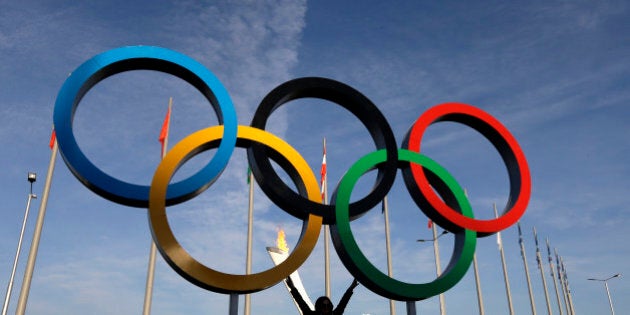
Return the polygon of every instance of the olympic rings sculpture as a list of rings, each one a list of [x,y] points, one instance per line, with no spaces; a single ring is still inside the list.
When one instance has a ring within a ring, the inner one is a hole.
[[[170,266],[183,277],[197,286],[219,293],[252,293],[271,287],[286,278],[308,258],[318,239],[322,224],[330,225],[334,246],[341,260],[350,273],[370,290],[386,298],[407,301],[421,300],[447,291],[464,276],[472,261],[478,237],[488,236],[514,224],[525,213],[531,192],[531,182],[528,165],[522,150],[510,132],[497,120],[482,110],[466,104],[447,103],[431,107],[417,119],[404,139],[402,147],[398,148],[392,131],[384,116],[368,98],[348,85],[326,78],[309,77],[290,80],[273,89],[260,103],[249,126],[238,125],[234,107],[226,90],[213,73],[190,57],[164,48],[147,46],[134,46],[114,49],[95,56],[81,65],[67,78],[57,97],[53,118],[59,147],[66,164],[74,175],[89,189],[108,200],[127,206],[148,208],[148,218],[153,238],[161,254]],[[122,181],[103,172],[84,155],[75,139],[72,126],[74,113],[84,95],[101,80],[117,73],[140,69],[154,70],[176,76],[191,84],[205,96],[215,111],[220,124],[196,132],[186,137],[171,149],[156,169],[150,186],[135,185]],[[248,162],[261,189],[278,207],[303,221],[303,229],[296,247],[284,262],[263,272],[245,275],[228,274],[207,267],[194,258],[179,244],[170,227],[166,215],[166,207],[189,200],[211,186],[225,168],[236,146],[247,149]],[[434,222],[455,235],[455,243],[452,257],[444,273],[431,282],[415,284],[394,279],[384,274],[367,259],[358,246],[350,228],[350,222],[376,206],[387,195],[393,184],[399,168],[402,172],[405,185],[415,203]],[[265,130],[267,119],[276,109],[293,100],[308,97],[328,100],[348,110],[360,120],[372,137],[377,150],[359,159],[346,173],[335,190],[330,205],[323,205],[316,176],[298,152],[283,140]],[[421,153],[421,141],[425,130],[432,124],[441,121],[454,121],[473,128],[490,141],[500,154],[508,171],[510,186],[508,201],[500,218],[486,220],[475,219],[467,198],[456,180],[440,165]],[[170,183],[173,174],[187,161],[201,152],[217,148],[211,161],[197,173],[179,182]],[[353,187],[362,175],[373,170],[377,172],[374,187],[365,197],[353,202],[349,201]],[[297,191],[288,186],[273,169],[271,159],[289,175]]]

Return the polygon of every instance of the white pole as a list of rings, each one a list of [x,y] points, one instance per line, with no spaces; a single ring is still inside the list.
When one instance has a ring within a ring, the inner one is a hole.
[[[558,281],[560,284],[562,290],[563,296],[563,301],[565,306],[565,310],[567,314],[571,315],[566,289],[564,283],[564,278],[561,271],[560,263],[558,255],[557,248],[554,248],[555,255],[556,259],[556,263],[558,275]]]
[[[564,267],[564,265],[562,257],[560,257],[560,259],[562,266],[565,284],[567,292],[568,302],[569,302],[570,310],[571,314],[575,314],[573,302],[571,292],[567,275],[566,270]]]
[[[438,238],[436,224],[434,223],[432,224],[433,242],[435,259],[436,269],[436,274],[439,278],[442,272],[441,270],[440,257],[439,251]],[[444,294],[443,293],[439,295],[440,311],[441,315],[446,315]]]
[[[9,304],[15,275],[20,253],[25,229],[28,217],[31,201],[31,200],[37,196],[30,191],[28,198],[24,217],[18,242],[16,253],[10,278],[8,285],[5,299],[2,312],[2,315],[6,315],[8,308]]]
[[[542,263],[542,258],[540,253],[538,241],[537,234],[535,227],[533,229],[535,239],[536,247],[536,254],[538,267],[540,270],[543,287],[545,295],[547,310],[549,315],[552,315],[551,304],[548,292],[547,285],[544,273],[544,267]]]
[[[387,262],[388,276],[393,278],[393,269],[391,255],[390,229],[389,221],[388,208],[387,196],[385,196],[382,202],[383,213],[385,222],[385,226],[386,248]],[[389,301],[390,315],[395,315],[396,311],[395,310],[395,301],[391,299]]]
[[[246,269],[246,274],[251,274],[252,268],[252,253],[253,231],[253,197],[254,193],[253,174],[248,170],[249,195],[248,218],[248,225],[247,246]],[[250,315],[251,311],[251,295],[246,293],[244,304],[244,315]]]
[[[476,254],[477,253],[473,254],[473,264],[477,294],[478,305],[479,311],[479,315],[483,315],[485,314],[483,301],[481,288],[479,275],[477,261]]]
[[[479,311],[479,315],[483,315],[485,314],[481,287],[479,274],[476,253],[474,253],[473,256],[473,265],[475,280],[477,295],[478,305]],[[467,198],[468,198],[467,189],[464,189],[464,193],[466,197]]]
[[[561,304],[557,283],[555,277],[555,273],[553,264],[553,260],[551,256],[551,253],[548,238],[546,240],[548,252],[548,258],[552,280],[554,285],[557,302],[559,313],[561,315],[563,314],[562,306]]]
[[[151,313],[152,297],[153,286],[154,280],[154,276],[156,257],[156,253],[157,249],[155,244],[152,240],[151,242],[147,274],[147,278],[146,282],[145,293],[143,308],[143,315],[147,315]]]
[[[329,239],[330,237],[329,226],[327,223],[324,227],[324,241],[325,263],[325,295],[330,298],[331,296],[331,290],[330,277],[331,279],[330,270],[330,258]],[[323,183],[322,187],[323,191],[323,203],[327,205],[328,204],[327,183],[327,168],[325,173],[322,179]],[[324,155],[324,159],[327,159],[326,155],[326,140],[324,137],[323,141]],[[327,160],[323,162],[327,164]]]
[[[145,294],[143,308],[143,315],[149,315],[151,312],[152,298],[155,270],[157,248],[152,238],[151,240],[149,259],[147,273],[147,277],[145,289]],[[166,127],[167,129],[165,139],[164,137],[161,153],[161,158],[163,158],[166,154],[168,146],[168,136],[170,125],[170,114],[172,107],[172,98],[173,97],[169,98],[168,111],[168,115],[169,115]]]
[[[524,268],[526,276],[527,283],[530,300],[531,309],[533,315],[536,315],[536,310],[534,298],[531,283],[527,261],[526,256],[524,244],[521,231],[520,222],[517,223],[519,235],[519,241],[521,253],[523,260]]]
[[[614,315],[615,315],[614,309],[613,306],[609,289],[607,282],[606,280],[605,283],[604,281],[606,290],[609,302],[609,305],[611,310],[611,314]]]
[[[58,150],[58,145],[56,139],[54,139],[52,149],[46,180],[39,209],[39,211],[35,227],[28,259],[25,269],[21,290],[16,311],[16,315],[23,315],[25,311],[35,264],[45,216],[47,203],[54,171],[56,157]]]
[[[501,236],[500,232],[497,232],[497,240],[499,248],[502,263],[504,279],[505,281],[505,286],[508,303],[509,310],[509,314],[513,315],[514,313],[511,295],[509,282],[506,263],[505,260],[504,252],[501,239]],[[493,204],[495,215],[498,219],[498,214],[496,206],[496,204]]]

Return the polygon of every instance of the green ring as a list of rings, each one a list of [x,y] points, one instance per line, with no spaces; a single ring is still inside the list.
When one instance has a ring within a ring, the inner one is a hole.
[[[472,261],[476,246],[476,231],[463,229],[455,234],[455,244],[452,258],[443,273],[432,282],[416,284],[406,283],[392,278],[382,272],[369,261],[358,246],[350,229],[349,204],[351,193],[358,179],[367,172],[373,169],[379,164],[385,162],[387,158],[385,149],[370,153],[358,160],[343,177],[336,191],[336,224],[331,226],[331,232],[335,248],[343,263],[352,275],[370,290],[384,297],[402,301],[413,301],[425,299],[442,293],[450,289],[461,280],[466,273]],[[473,213],[468,200],[463,190],[453,177],[442,167],[434,161],[424,155],[408,150],[398,149],[399,161],[403,161],[420,164],[427,170],[435,174],[453,193],[464,216],[473,218]],[[409,167],[408,163],[399,163],[399,167]]]

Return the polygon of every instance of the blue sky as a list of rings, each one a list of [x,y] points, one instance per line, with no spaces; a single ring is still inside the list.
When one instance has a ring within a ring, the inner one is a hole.
[[[350,85],[372,99],[390,123],[399,144],[417,117],[431,106],[446,102],[463,102],[477,106],[500,120],[517,138],[529,161],[533,185],[529,208],[521,220],[538,312],[546,311],[531,229],[536,226],[541,240],[547,237],[565,261],[577,313],[596,314],[608,311],[605,287],[586,278],[604,278],[617,273],[629,275],[630,250],[624,231],[629,223],[629,130],[630,73],[629,8],[624,1],[439,2],[400,1],[395,4],[381,1],[348,2],[318,1],[175,1],[167,2],[137,1],[77,2],[23,1],[0,4],[0,171],[3,204],[0,208],[0,288],[7,286],[28,193],[27,171],[39,173],[33,191],[40,196],[50,155],[48,144],[56,95],[68,74],[92,56],[118,46],[153,45],[169,48],[191,56],[209,68],[223,82],[235,104],[240,124],[248,125],[259,102],[274,87],[290,79],[305,76],[328,77]],[[87,190],[58,158],[28,308],[28,314],[125,314],[141,312],[150,238],[145,210],[117,205]],[[130,182],[148,185],[159,162],[160,145],[157,140],[169,97],[174,98],[170,145],[197,130],[216,124],[215,114],[195,88],[165,74],[135,70],[99,82],[85,97],[75,115],[75,134],[86,155],[104,171]],[[185,248],[209,266],[232,273],[244,273],[247,201],[245,151],[237,149],[225,173],[207,192],[168,211],[173,230]],[[375,148],[364,127],[345,110],[329,102],[298,100],[280,108],[271,118],[268,129],[297,148],[317,173],[321,164],[322,137],[327,139],[330,190],[354,161]],[[432,126],[425,137],[424,152],[447,168],[468,191],[476,217],[491,218],[493,202],[502,208],[507,199],[508,176],[497,153],[485,139],[462,125],[443,123]],[[394,275],[403,280],[425,282],[434,279],[433,247],[414,240],[431,237],[424,216],[414,205],[398,178],[390,197]],[[227,313],[228,297],[198,288],[179,276],[158,256],[152,314]],[[278,227],[286,231],[290,248],[296,241],[302,223],[273,206],[260,190],[255,191],[254,271],[266,270],[272,264],[264,248],[273,245]],[[495,237],[479,239],[477,250],[485,307],[489,315],[508,312]],[[515,226],[502,233],[516,314],[529,312],[529,301]],[[385,270],[383,220],[378,208],[352,223],[360,244],[377,266]],[[287,290],[278,285],[252,296],[252,314],[295,313]],[[444,297],[450,314],[473,314],[477,307],[473,275],[472,270]],[[324,293],[322,239],[300,271],[309,294],[315,297]],[[388,301],[359,285],[347,309],[347,314],[387,314]],[[9,311],[15,308],[39,202],[34,201]],[[616,312],[630,313],[628,280],[623,276],[609,283]],[[333,302],[338,300],[352,278],[333,252]],[[439,313],[438,299],[434,298],[416,303],[419,313]],[[177,174],[183,178],[211,156],[211,151],[192,160]],[[440,238],[442,264],[450,259],[452,237]],[[397,303],[397,313],[405,313],[405,303]]]

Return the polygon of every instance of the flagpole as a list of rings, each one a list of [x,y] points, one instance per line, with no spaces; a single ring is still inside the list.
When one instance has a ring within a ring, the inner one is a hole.
[[[436,224],[432,224],[433,243],[435,260],[436,270],[436,274],[438,277],[442,274],[441,267],[439,250],[437,230]],[[442,292],[439,296],[440,310],[440,314],[442,315],[446,315],[444,294]]]
[[[477,295],[478,305],[479,311],[479,315],[485,315],[482,293],[479,274],[476,253],[473,253],[473,265]],[[467,198],[468,198],[467,189],[464,189],[464,193],[466,197]]]
[[[540,271],[545,295],[547,310],[549,315],[552,315],[551,304],[549,296],[548,291],[546,280],[544,274],[544,267],[542,263],[542,260],[539,248],[539,246],[536,229],[533,226],[534,238],[535,236],[536,252],[536,256],[538,267]]]
[[[157,248],[152,238],[151,240],[149,259],[147,273],[147,277],[146,281],[144,302],[143,307],[143,315],[148,315],[151,313],[152,299],[153,285],[154,281],[156,258]],[[161,158],[163,159],[166,154],[168,146],[168,135],[170,127],[170,116],[172,108],[172,97],[170,97],[167,112],[160,136],[160,142],[162,142],[161,151]]]
[[[385,196],[382,202],[382,207],[385,223],[386,250],[388,275],[390,278],[393,277],[393,269],[391,255],[390,229],[389,221],[388,208],[388,203],[387,196]],[[395,315],[395,304],[394,300],[390,299],[389,300],[390,315]]]
[[[558,275],[558,282],[560,283],[563,295],[563,300],[565,308],[565,310],[567,314],[571,314],[569,309],[569,305],[568,300],[566,293],[566,289],[564,285],[564,279],[561,270],[559,258],[557,250],[557,248],[554,248],[554,251],[556,259],[556,263]]]
[[[559,294],[558,288],[555,277],[555,273],[553,263],[553,259],[552,259],[550,247],[548,238],[547,237],[546,241],[548,253],[548,258],[550,269],[551,277],[554,285],[557,302],[558,307],[559,311],[559,314],[562,315],[563,313],[562,307]]]
[[[329,239],[330,237],[329,226],[327,223],[324,227],[324,241],[325,263],[325,295],[330,298],[331,297],[330,272],[330,258]],[[328,205],[327,180],[326,142],[327,140],[323,137],[323,151],[322,174],[323,203]]]
[[[511,295],[509,282],[507,269],[504,252],[501,239],[501,235],[500,232],[497,232],[497,241],[499,248],[502,263],[504,279],[505,281],[505,286],[508,303],[509,311],[509,315],[513,315],[514,313]],[[495,202],[494,204],[493,202],[494,214],[495,212],[495,217],[498,218],[498,213]]]
[[[7,289],[6,295],[2,311],[2,315],[6,315],[8,308],[11,296],[13,284],[21,249],[23,238],[28,217],[30,208],[31,202],[33,198],[37,198],[35,194],[33,194],[32,189],[33,182],[37,179],[35,173],[28,172],[28,180],[30,183],[30,191],[28,196],[26,208],[22,225],[16,251],[15,257],[11,274]]]
[[[522,236],[522,230],[521,232],[520,222],[517,222],[518,231],[519,235],[519,241],[521,253],[523,260],[527,283],[530,300],[531,307],[532,313],[534,315],[536,315],[536,310],[534,298],[529,274],[529,270],[527,262],[524,244]]]
[[[562,270],[562,274],[563,282],[566,293],[566,297],[567,301],[566,300],[567,305],[568,313],[574,315],[573,307],[572,305],[572,301],[569,288],[568,283],[566,276],[566,270],[565,270],[563,261],[561,256],[559,257]]]
[[[45,217],[47,203],[50,191],[51,184],[54,171],[55,163],[58,150],[58,145],[55,137],[54,136],[54,126],[53,128],[52,151],[43,192],[33,236],[30,250],[24,273],[24,276],[15,315],[23,315],[25,311],[31,284],[37,254]]]
[[[573,302],[570,288],[566,271],[566,269],[565,269],[562,257],[560,257],[560,259],[562,267],[565,283],[566,289],[567,287],[567,295],[570,307],[571,313],[574,314],[575,314]]]
[[[477,296],[479,312],[479,315],[483,315],[485,314],[483,301],[481,288],[479,274],[477,262],[476,253],[474,253],[473,256],[473,267],[474,271],[476,288],[477,292]]]
[[[248,178],[249,194],[248,217],[248,225],[247,246],[246,269],[246,274],[251,274],[252,268],[252,253],[253,231],[253,197],[254,193],[253,176],[252,172],[248,169]],[[250,315],[251,311],[251,295],[246,293],[244,304],[244,315]]]

